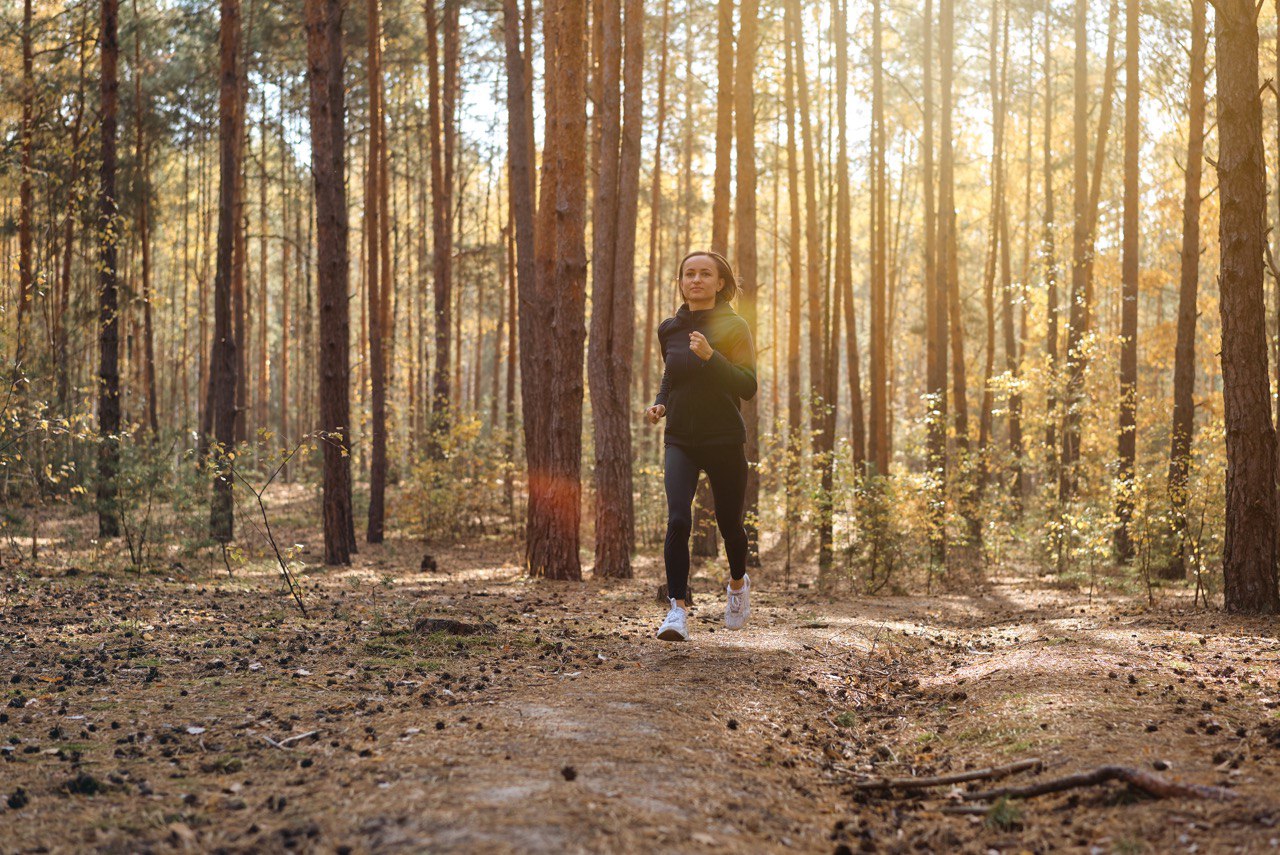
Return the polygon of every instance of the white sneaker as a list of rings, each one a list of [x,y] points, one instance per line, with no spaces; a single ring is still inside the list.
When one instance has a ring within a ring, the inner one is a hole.
[[[728,629],[739,629],[743,627],[750,614],[750,582],[749,575],[744,575],[743,585],[741,589],[736,591],[730,585],[726,587],[728,594],[725,613],[725,624]]]
[[[659,629],[656,636],[659,640],[672,641],[687,641],[689,637],[687,625],[687,610],[676,605],[676,600],[671,598],[671,608]]]

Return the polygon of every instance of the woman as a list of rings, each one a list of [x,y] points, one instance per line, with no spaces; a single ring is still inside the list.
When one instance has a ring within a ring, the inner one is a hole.
[[[668,525],[664,549],[670,609],[656,636],[667,641],[688,641],[687,602],[692,504],[700,471],[706,472],[713,492],[715,511],[730,567],[725,623],[731,629],[741,628],[749,615],[750,580],[746,574],[747,538],[743,523],[747,474],[744,425],[739,402],[753,398],[757,390],[754,347],[749,327],[730,305],[738,286],[728,262],[716,252],[694,251],[681,260],[678,283],[685,301],[674,317],[664,320],[657,330],[665,365],[660,391],[646,415],[651,425],[666,417],[664,481],[668,505]]]

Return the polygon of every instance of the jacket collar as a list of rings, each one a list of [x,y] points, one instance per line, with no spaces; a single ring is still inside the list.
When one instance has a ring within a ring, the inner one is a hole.
[[[726,301],[718,302],[710,309],[700,310],[691,310],[686,302],[682,303],[675,316],[685,322],[726,315],[736,314],[731,304]]]

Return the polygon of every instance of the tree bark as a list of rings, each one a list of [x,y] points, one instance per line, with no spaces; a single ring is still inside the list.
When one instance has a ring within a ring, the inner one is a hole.
[[[742,0],[736,74],[734,89],[738,99],[735,109],[737,160],[737,189],[735,211],[736,232],[735,237],[738,280],[740,286],[739,311],[751,331],[755,330],[757,318],[756,302],[758,273],[757,242],[756,236],[757,222],[754,86],[759,8],[758,0]],[[745,505],[749,563],[759,564],[759,528],[756,521],[759,511],[759,475],[756,466],[748,466]],[[759,397],[741,403],[746,430],[745,452],[748,462],[759,462]]]
[[[650,194],[650,226],[645,318],[642,339],[642,369],[641,398],[648,396],[652,390],[652,367],[656,350],[655,310],[658,293],[659,269],[658,250],[662,219],[662,160],[665,137],[669,26],[671,0],[663,0],[661,48],[658,77],[658,92],[654,160]]]
[[[294,241],[302,239],[295,228],[290,236],[290,229],[293,224],[291,217],[290,169],[291,153],[284,134],[284,91],[282,86],[280,94],[279,109],[280,183],[282,200],[281,215],[281,230],[283,238],[281,242],[281,307],[279,359],[281,384],[279,429],[281,449],[291,448],[290,431],[291,424],[290,351],[293,341],[292,328],[292,258]],[[281,475],[287,483],[291,479],[291,468],[286,466]]]
[[[734,129],[734,69],[735,65],[733,24],[734,0],[717,0],[717,69],[715,162],[711,250],[727,256],[731,205],[731,164]]]
[[[1118,11],[1117,0],[1112,0],[1109,16],[1108,44],[1104,69],[1104,84],[1094,151],[1093,170],[1090,178],[1087,141],[1088,133],[1087,1],[1077,0],[1075,12],[1075,39],[1073,177],[1074,182],[1072,287],[1066,359],[1066,384],[1059,480],[1059,501],[1064,508],[1075,496],[1078,486],[1077,466],[1080,454],[1080,426],[1084,396],[1084,375],[1087,361],[1086,338],[1092,323],[1093,299],[1092,275],[1094,260],[1098,210],[1114,92],[1115,70],[1114,54]]]
[[[101,10],[100,47],[101,70],[100,79],[101,141],[99,253],[99,355],[98,398],[99,432],[97,502],[100,538],[115,537],[121,533],[117,503],[118,490],[120,411],[118,296],[117,274],[119,222],[116,192],[118,75],[117,71],[119,51],[118,22],[118,0],[102,0]]]
[[[1183,229],[1180,262],[1180,284],[1173,384],[1173,403],[1168,488],[1174,534],[1174,550],[1164,575],[1169,578],[1180,578],[1186,576],[1188,553],[1191,545],[1187,539],[1188,474],[1195,423],[1195,336],[1198,316],[1197,302],[1200,244],[1201,183],[1204,157],[1205,85],[1205,60],[1207,49],[1206,18],[1206,0],[1192,0],[1192,24],[1189,74],[1188,115],[1189,132],[1184,187]]]
[[[1005,82],[1007,78],[1007,15],[1006,11],[1004,41],[1000,39],[999,16],[999,3],[993,2],[990,14],[988,69],[993,121],[992,176],[992,193],[989,220],[988,250],[984,274],[985,341],[982,390],[979,421],[979,434],[974,488],[976,502],[980,502],[990,475],[989,447],[993,426],[994,394],[993,387],[996,339],[995,330],[995,281],[1000,260],[1006,247],[1002,229],[1005,187]],[[970,532],[975,542],[981,542],[982,531]],[[1004,59],[998,63],[997,56],[1003,43]]]
[[[545,319],[544,307],[534,305],[538,295],[535,270],[535,216],[537,204],[534,174],[534,132],[532,107],[531,14],[524,21],[524,51],[521,42],[521,17],[516,0],[504,0],[503,13],[507,78],[509,197],[516,253],[515,284],[509,303],[509,342],[507,388],[507,428],[510,433],[508,458],[514,464],[514,436],[513,427],[517,322],[524,342],[531,326],[526,316],[537,313],[539,319]],[[539,411],[525,415],[526,442],[530,441],[530,421],[539,422],[533,429],[533,438],[544,438],[543,412]],[[537,367],[526,347],[520,346],[518,356],[522,373]],[[513,504],[514,492],[509,486],[508,501]],[[517,299],[522,307],[517,314]]]
[[[1141,131],[1139,112],[1140,83],[1139,76],[1139,40],[1140,0],[1126,0],[1124,195],[1122,264],[1122,315],[1120,335],[1118,465],[1116,514],[1118,523],[1114,538],[1114,549],[1121,563],[1133,560],[1134,546],[1129,528],[1134,508],[1134,476],[1136,453],[1137,358],[1139,249],[1139,135]]]
[[[1055,480],[1059,479],[1060,467],[1057,427],[1060,417],[1056,392],[1059,381],[1058,371],[1059,305],[1057,278],[1058,274],[1054,230],[1054,195],[1052,139],[1053,120],[1052,15],[1051,0],[1045,0],[1044,15],[1044,102],[1043,177],[1044,207],[1040,251],[1040,259],[1045,279],[1047,311],[1045,345],[1048,376],[1045,450],[1050,462],[1050,471]]]
[[[384,160],[386,155],[381,63],[381,30],[379,0],[366,0],[366,21],[368,45],[367,81],[369,105],[369,132],[364,205],[364,229],[367,248],[365,275],[369,304],[368,316],[371,393],[371,437],[369,487],[370,493],[366,537],[367,543],[382,543],[384,538],[387,461],[387,348],[384,341],[389,337],[386,306],[387,290],[383,217],[385,211]]]
[[[535,244],[535,293],[521,303],[528,311],[521,311],[521,361],[529,487],[525,568],[535,577],[576,580],[581,577],[579,554],[581,431],[583,382],[581,357],[585,335],[585,251],[586,129],[585,7],[574,0],[549,0],[544,7],[547,66],[545,107],[546,127]]]
[[[889,474],[889,447],[886,391],[888,370],[886,325],[887,243],[887,190],[883,70],[883,2],[872,0],[872,113],[870,167],[871,289],[870,346],[870,393],[868,459],[870,475],[883,476]],[[844,215],[838,214],[837,227],[848,218],[848,192],[844,177],[846,155],[844,151],[847,49],[844,31],[837,32],[837,81],[840,146],[840,205],[845,208]],[[849,227],[844,222],[844,237],[837,236],[838,247],[848,241]],[[851,312],[851,298],[847,303]]]
[[[435,363],[428,444],[428,453],[433,459],[443,456],[443,439],[448,430],[450,401],[449,364],[451,349],[452,298],[451,289],[452,255],[451,201],[452,173],[452,151],[445,138],[446,129],[452,118],[452,100],[447,92],[442,92],[439,64],[440,25],[434,0],[427,3],[429,87],[428,132],[431,143],[431,158],[433,274],[435,314]],[[445,17],[449,17],[451,0],[445,0]]]
[[[610,578],[631,578],[630,554],[634,544],[631,450],[630,366],[634,345],[634,268],[636,213],[638,203],[643,61],[643,6],[636,0],[627,0],[625,30],[619,0],[602,0],[597,26],[598,40],[595,123],[600,144],[593,214],[592,315],[588,359],[595,437],[596,517],[595,575]],[[621,97],[625,32],[625,102]]]
[[[1019,377],[1021,353],[1015,330],[1014,305],[1014,286],[1012,274],[1008,200],[1002,195],[999,206],[999,238],[1001,250],[1001,318],[1006,371],[1011,383],[1008,405],[1008,444],[1011,474],[1009,492],[1016,512],[1021,515],[1023,488],[1022,396]],[[1030,215],[1031,153],[1030,145],[1031,135],[1028,131],[1025,164],[1026,168],[1025,237],[1023,248],[1022,283],[1024,287],[1030,267],[1029,258],[1031,228]],[[1009,17],[1007,9],[1004,20],[1001,77],[1001,104],[1007,108],[1009,101]],[[1032,113],[1029,98],[1028,117]]]
[[[929,504],[929,535],[931,568],[945,568],[947,548],[946,515],[947,427],[947,330],[946,289],[941,287],[938,271],[938,212],[935,197],[934,160],[933,39],[933,0],[925,0],[922,22],[924,33],[923,66],[924,87],[923,110],[923,175],[925,210],[925,284],[927,411],[926,420],[930,499]]]
[[[269,218],[267,196],[267,118],[266,87],[260,87],[261,101],[261,117],[259,123],[258,204],[257,208],[259,220],[257,289],[258,299],[256,330],[256,370],[254,400],[255,446],[255,460],[260,459],[264,449],[260,431],[268,430],[270,423],[270,367],[268,345],[268,329],[270,314],[268,252],[268,230]]]
[[[142,83],[143,75],[141,60],[141,33],[143,28],[138,13],[137,0],[133,0],[133,12],[135,28],[134,77],[135,139],[135,156],[137,173],[138,215],[137,225],[141,259],[141,282],[143,317],[143,380],[146,397],[146,426],[154,439],[159,434],[157,382],[156,377],[151,272],[150,197],[151,193],[148,152],[144,121],[144,96]]]
[[[939,224],[937,238],[941,260],[937,267],[939,325],[949,325],[954,421],[954,441],[958,466],[956,483],[958,506],[967,523],[969,544],[977,544],[980,525],[970,482],[967,389],[963,321],[960,309],[957,222],[955,201],[954,151],[952,126],[953,114],[954,44],[955,0],[941,0],[939,37],[941,74],[939,194]]]
[[[811,119],[809,86],[805,69],[803,27],[799,0],[791,0],[786,9],[790,20],[803,146],[805,205],[806,210],[805,223],[807,251],[806,266],[809,313],[809,362],[810,422],[813,457],[811,464],[820,475],[828,464],[827,457],[831,446],[829,434],[825,430],[827,401],[824,368],[826,353],[826,332],[828,324],[822,276],[822,234],[818,211],[815,143]],[[819,572],[829,569],[832,561],[831,500],[830,495],[818,497]]]
[[[316,216],[317,282],[319,305],[319,373],[320,429],[329,435],[323,445],[324,467],[323,487],[324,559],[326,564],[348,564],[356,549],[351,496],[349,384],[350,380],[349,349],[348,219],[344,177],[345,110],[343,81],[342,0],[305,0],[310,112]]]
[[[223,456],[233,451],[235,446],[236,395],[239,361],[236,356],[238,345],[232,318],[234,248],[241,184],[238,178],[242,168],[244,105],[242,98],[241,25],[239,0],[222,0],[220,32],[219,170],[218,224],[214,282],[214,322],[208,409],[219,468],[224,467]],[[216,472],[211,506],[210,535],[223,544],[233,538],[233,478],[229,472]]]
[[[788,5],[785,44],[785,122],[787,129],[788,240],[789,258],[787,365],[788,413],[787,417],[784,527],[787,537],[785,572],[789,581],[791,569],[790,532],[797,521],[793,503],[798,484],[800,462],[804,446],[802,422],[801,330],[802,254],[800,187],[796,130],[796,85],[794,69],[794,54],[797,49]]]
[[[1215,7],[1219,149],[1220,234],[1221,260],[1220,294],[1222,373],[1227,460],[1226,519],[1223,565],[1225,605],[1228,611],[1273,614],[1280,610],[1276,574],[1276,534],[1275,437],[1271,419],[1263,282],[1266,200],[1265,163],[1258,78],[1258,35],[1255,5],[1249,0],[1222,0]]]
[[[1080,435],[1080,411],[1085,363],[1083,350],[1089,310],[1086,279],[1093,241],[1090,226],[1090,196],[1087,142],[1088,120],[1087,77],[1088,73],[1087,0],[1075,0],[1074,30],[1075,40],[1073,138],[1073,236],[1072,281],[1066,361],[1067,371],[1059,481],[1059,503],[1064,509],[1076,493]]]
[[[24,0],[22,32],[22,95],[20,137],[19,248],[19,288],[17,299],[14,357],[15,385],[26,386],[23,364],[25,357],[25,318],[28,310],[27,304],[34,296],[34,268],[32,224],[33,210],[32,164],[33,150],[35,85],[33,71],[33,15],[32,0]]]

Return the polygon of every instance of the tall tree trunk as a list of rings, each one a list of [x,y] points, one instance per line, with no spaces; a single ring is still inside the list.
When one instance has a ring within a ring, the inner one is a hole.
[[[284,88],[280,89],[279,113],[280,181],[282,202],[281,213],[281,307],[279,360],[281,381],[279,431],[281,448],[286,450],[291,446],[290,425],[290,349],[293,344],[291,304],[292,294],[292,252],[295,240],[300,240],[296,227],[290,235],[294,223],[291,217],[291,202],[289,166],[291,154],[285,135],[284,123],[285,119]],[[287,481],[291,480],[291,470],[287,465],[281,475]]]
[[[694,124],[694,88],[693,59],[696,52],[693,25],[693,8],[691,4],[686,4],[685,13],[685,35],[684,112],[679,199],[681,215],[678,219],[679,239],[676,245],[689,248],[692,244],[692,222],[693,218],[690,214],[690,198],[692,191],[692,175],[693,141],[696,130]]]
[[[871,289],[870,347],[870,394],[868,459],[871,475],[883,476],[889,473],[889,449],[887,399],[886,285],[887,281],[887,204],[883,63],[883,2],[872,0],[872,109],[870,171]],[[848,191],[844,176],[846,154],[844,150],[847,64],[847,39],[843,28],[837,32],[837,83],[841,164],[838,168],[841,198],[840,205],[846,210],[837,216],[837,232],[848,215]],[[849,228],[845,221],[844,237],[837,236],[838,247],[848,240]],[[849,299],[847,303],[851,312],[853,302]]]
[[[1200,243],[1200,191],[1204,154],[1205,89],[1207,40],[1206,27],[1206,0],[1193,0],[1188,105],[1189,134],[1185,175],[1179,299],[1173,385],[1173,403],[1168,488],[1175,539],[1173,551],[1165,575],[1170,578],[1180,578],[1186,575],[1189,544],[1187,534],[1188,478],[1192,440],[1194,435],[1195,337],[1197,321],[1197,301]]]
[[[502,354],[504,343],[506,315],[507,295],[514,282],[514,252],[508,253],[514,246],[508,233],[511,225],[509,216],[506,216],[506,227],[500,229],[499,238],[499,253],[498,276],[501,286],[498,292],[497,309],[497,326],[494,337],[493,354],[490,365],[489,406],[489,432],[497,430],[501,424],[499,419],[500,391],[502,368]],[[500,200],[497,207],[501,218],[502,205]]]
[[[219,467],[226,466],[223,456],[233,451],[235,442],[236,398],[238,361],[236,354],[238,344],[232,318],[235,236],[238,229],[239,192],[242,186],[238,178],[242,170],[244,106],[241,61],[241,24],[239,0],[222,0],[220,34],[219,165],[218,224],[214,284],[214,322],[208,408]],[[211,508],[210,535],[224,544],[233,538],[233,477],[229,472],[216,472]]]
[[[868,436],[862,390],[860,356],[853,294],[851,232],[851,204],[849,186],[847,115],[848,37],[846,0],[833,0],[832,30],[836,59],[836,117],[832,124],[836,129],[835,196],[836,207],[833,260],[834,264],[835,306],[842,308],[847,335],[845,350],[850,399],[850,443],[855,472],[861,472],[868,461]],[[831,326],[833,337],[828,340],[828,398],[833,406],[827,430],[834,444],[836,421],[834,408],[839,399],[838,380],[838,322],[833,319]],[[876,349],[876,284],[873,271],[872,294],[872,401],[874,410],[876,390],[875,375]],[[884,412],[884,372],[881,365],[880,412],[882,423]],[[875,200],[879,186],[872,179],[873,212],[879,208]],[[876,252],[878,237],[873,215],[873,256]],[[882,429],[880,454],[887,450]],[[883,271],[884,254],[880,254],[879,269]],[[883,286],[879,305],[883,308]],[[872,434],[877,429],[873,417]]]
[[[1059,482],[1059,500],[1064,507],[1077,493],[1084,376],[1087,360],[1085,339],[1092,323],[1093,299],[1092,277],[1100,195],[1115,83],[1115,47],[1118,12],[1117,0],[1112,0],[1102,96],[1092,172],[1090,177],[1087,139],[1088,135],[1087,0],[1077,0],[1075,12],[1075,41],[1073,177],[1074,182],[1072,287],[1066,359],[1066,386]]]
[[[443,143],[443,191],[446,203],[445,209],[446,247],[453,247],[448,258],[445,298],[448,302],[454,298],[455,259],[462,255],[464,236],[461,227],[466,199],[466,175],[459,179],[460,150],[457,144],[459,123],[460,85],[460,0],[444,0],[441,104],[441,132]],[[457,295],[458,308],[453,339],[446,344],[454,347],[454,366],[456,371],[461,362],[461,305],[464,292]],[[451,408],[459,406],[461,396],[459,391],[450,402]]]
[[[975,501],[980,502],[990,475],[989,447],[993,426],[994,394],[993,384],[995,361],[995,281],[1005,239],[1001,229],[1006,177],[1004,150],[1005,122],[1005,77],[1007,73],[1007,31],[1004,41],[1000,39],[999,4],[993,1],[990,16],[988,69],[993,121],[992,176],[992,193],[989,217],[988,249],[984,275],[985,340],[982,389],[980,405],[978,450],[975,460]],[[975,542],[981,542],[982,531],[970,531]],[[998,52],[1004,44],[1004,62],[998,62]]]
[[[138,182],[138,233],[140,246],[142,303],[144,320],[143,377],[147,400],[147,426],[154,439],[159,433],[152,297],[151,268],[150,201],[151,194],[148,152],[144,125],[141,50],[141,23],[138,12],[137,0],[133,0],[133,12],[135,28],[134,76],[135,136],[135,153]]]
[[[1280,389],[1280,277],[1276,277],[1274,268],[1272,272],[1275,280],[1274,294],[1277,326],[1272,349],[1275,365],[1274,377],[1278,389]],[[1277,7],[1275,70],[1277,74],[1272,80],[1273,95],[1276,91],[1275,82],[1280,79],[1280,6]],[[1270,266],[1274,267],[1275,259],[1280,258],[1280,228],[1276,228],[1280,221],[1280,213],[1277,221],[1272,223],[1271,230],[1274,241]],[[1276,95],[1277,124],[1275,129],[1277,148],[1277,158],[1280,162],[1280,94]],[[1280,396],[1277,396],[1274,411],[1276,429],[1280,431]],[[1278,456],[1275,472],[1278,490],[1280,488],[1280,441],[1277,445]],[[1280,207],[1280,167],[1276,171],[1277,203]],[[1278,537],[1280,537],[1280,516],[1277,520]],[[1280,499],[1278,499],[1277,510],[1280,515]]]
[[[940,258],[937,268],[939,325],[949,325],[954,417],[954,438],[958,465],[956,482],[959,507],[968,525],[970,543],[977,543],[975,533],[980,527],[968,478],[970,469],[969,462],[968,410],[963,321],[960,309],[953,139],[954,19],[954,0],[941,0],[939,37],[941,74],[939,194],[939,225],[937,239]]]
[[[802,265],[800,186],[796,131],[796,85],[794,69],[794,55],[798,47],[791,25],[792,15],[788,4],[785,43],[785,123],[787,130],[788,241],[789,257],[787,364],[788,412],[787,416],[784,527],[787,545],[785,571],[790,580],[792,554],[790,532],[797,521],[793,501],[798,488],[800,460],[804,446],[802,431],[801,359],[800,352],[801,326]]]
[[[76,194],[71,194],[64,214],[64,228],[63,251],[55,329],[54,352],[57,411],[69,417],[70,413],[72,367],[68,358],[68,324],[72,283],[72,268],[75,228],[82,213]],[[71,161],[67,187],[79,190],[83,157],[81,152],[82,134],[85,112],[85,95],[89,50],[85,33],[89,26],[91,8],[87,3],[83,9],[78,35],[79,49],[75,117],[70,131]]]
[[[825,412],[829,402],[824,399],[826,388],[824,373],[827,320],[822,274],[822,234],[818,211],[815,147],[808,80],[805,72],[803,27],[799,0],[791,0],[787,7],[791,30],[803,145],[807,256],[806,265],[809,312],[809,373],[811,441],[813,445],[812,465],[819,474],[828,465],[827,456],[830,449],[830,437],[824,429],[826,421]],[[827,495],[818,498],[819,572],[829,570],[832,560],[831,497]]]
[[[912,152],[904,150],[904,159],[898,175],[897,207],[894,216],[894,224],[887,257],[886,344],[887,384],[886,397],[886,455],[892,464],[894,449],[894,428],[896,419],[897,383],[899,365],[896,357],[895,328],[898,322],[898,311],[901,279],[903,270],[903,251],[904,215],[914,216],[914,197],[909,211],[907,204],[908,176],[913,172],[909,167]],[[888,192],[888,181],[884,191],[886,213],[892,204],[892,198]]]
[[[947,329],[946,290],[941,286],[938,273],[939,261],[938,209],[935,201],[934,164],[933,38],[933,0],[925,0],[922,22],[924,31],[923,72],[924,79],[922,156],[925,211],[925,284],[927,407],[927,451],[930,489],[929,516],[930,563],[932,568],[945,568],[947,548],[946,514],[947,426]]]
[[[1126,0],[1124,194],[1122,278],[1122,311],[1119,377],[1120,407],[1118,440],[1117,527],[1114,539],[1115,552],[1120,561],[1127,562],[1133,558],[1134,548],[1129,528],[1133,512],[1134,474],[1136,454],[1137,354],[1139,251],[1139,135],[1141,131],[1139,113],[1139,0]]]
[[[319,305],[319,427],[329,435],[324,445],[323,510],[326,564],[348,564],[356,549],[351,494],[349,385],[350,381],[349,348],[348,220],[344,176],[345,109],[343,79],[342,0],[305,0],[312,151],[316,214],[317,286]]]
[[[1087,143],[1088,119],[1087,79],[1088,73],[1087,0],[1075,0],[1074,28],[1075,32],[1074,102],[1073,123],[1073,236],[1072,281],[1066,361],[1067,373],[1059,483],[1059,503],[1064,508],[1074,497],[1077,484],[1076,466],[1079,456],[1080,432],[1080,412],[1085,364],[1083,349],[1089,309],[1087,298],[1086,271],[1093,242],[1090,230],[1090,199]]]
[[[212,413],[209,408],[212,398],[210,367],[212,346],[209,334],[209,313],[208,308],[210,276],[209,265],[215,252],[211,251],[212,220],[214,220],[211,158],[207,157],[207,137],[203,133],[199,138],[198,191],[199,209],[198,238],[199,242],[196,303],[199,319],[196,350],[199,355],[196,394],[200,458],[207,452],[207,443],[213,431]]]
[[[781,180],[783,169],[782,162],[781,121],[774,128],[772,172],[772,202],[771,209],[775,225],[772,231],[770,251],[770,329],[768,347],[772,350],[770,420],[769,432],[778,437],[781,430],[781,392],[783,388],[781,366],[779,291],[779,270],[781,258],[781,227],[779,218],[781,214]]]
[[[535,217],[537,202],[534,174],[534,132],[532,106],[531,13],[524,20],[525,50],[521,45],[521,17],[516,0],[503,0],[503,17],[507,79],[509,198],[516,254],[515,269],[515,287],[510,294],[507,399],[508,461],[515,464],[513,420],[515,383],[516,325],[520,325],[521,341],[518,356],[523,375],[522,388],[532,382],[539,388],[537,377],[530,382],[528,372],[542,367],[541,358],[527,352],[532,323],[547,319],[545,307],[531,304],[538,298],[535,264]],[[533,441],[546,441],[546,416],[540,409],[525,416],[526,448]],[[514,490],[508,486],[508,503],[513,506]],[[524,308],[516,314],[517,297]],[[510,475],[506,480],[509,486],[513,480]]]
[[[727,254],[730,222],[731,163],[734,128],[734,69],[735,65],[733,24],[734,0],[717,0],[717,71],[715,161],[711,250],[723,254]]]
[[[655,309],[658,293],[659,270],[658,249],[662,218],[662,193],[661,184],[663,147],[665,139],[669,24],[671,0],[663,0],[661,48],[658,78],[657,123],[655,139],[654,160],[650,196],[650,226],[645,318],[642,336],[642,381],[641,398],[644,399],[652,393],[652,368],[657,340],[655,330]]]
[[[622,483],[630,475],[624,455],[629,449],[629,418],[619,418],[619,401],[625,399],[629,385],[620,390],[610,386],[615,378],[615,331],[614,272],[618,257],[621,96],[622,16],[620,0],[593,0],[591,27],[595,67],[592,82],[594,106],[592,116],[593,158],[596,169],[592,215],[592,258],[591,262],[592,312],[587,363],[595,438],[596,526],[595,575],[630,577],[629,508],[631,504],[630,488],[622,495]],[[625,437],[618,431],[620,425],[627,431]],[[629,410],[623,403],[622,414]]]
[[[1228,611],[1273,614],[1280,611],[1276,574],[1276,535],[1275,436],[1271,420],[1263,281],[1266,201],[1265,156],[1262,134],[1256,7],[1251,0],[1222,0],[1215,6],[1219,148],[1220,236],[1221,258],[1220,294],[1222,373],[1227,460],[1226,519],[1223,563],[1225,605]]]
[[[32,162],[33,150],[35,85],[33,71],[33,15],[32,0],[24,0],[22,32],[22,96],[20,138],[19,267],[19,290],[17,295],[16,326],[14,356],[15,385],[26,385],[23,363],[25,358],[25,319],[28,303],[34,296],[34,268],[32,224],[33,212]],[[105,19],[106,5],[104,0],[103,14]]]
[[[118,76],[117,71],[119,51],[118,22],[118,0],[102,0],[101,10],[100,47],[101,68],[100,81],[101,147],[99,247],[99,386],[98,390],[99,440],[97,502],[100,538],[114,537],[120,534],[119,512],[117,507],[119,456],[120,409],[118,299],[117,273],[119,224],[116,193]]]
[[[735,245],[740,286],[739,309],[749,328],[754,331],[757,319],[758,260],[756,235],[757,223],[754,87],[759,8],[758,0],[742,0],[736,74],[734,89],[737,96],[735,111],[737,158],[737,189],[735,209]],[[759,540],[759,475],[756,467],[749,467],[747,479],[745,505],[749,561],[758,566]],[[748,461],[759,461],[759,397],[741,403],[746,429],[745,453]]]
[[[1044,15],[1044,124],[1043,147],[1043,189],[1044,197],[1043,220],[1040,248],[1040,259],[1045,280],[1047,313],[1045,342],[1047,369],[1049,380],[1047,387],[1047,410],[1045,446],[1050,462],[1050,471],[1055,480],[1059,478],[1060,466],[1056,427],[1060,418],[1056,393],[1059,381],[1058,370],[1059,304],[1054,226],[1054,198],[1052,142],[1053,120],[1052,11],[1051,0],[1045,0]]]
[[[451,49],[448,28],[455,0],[445,0],[445,83],[441,86],[439,54],[440,24],[434,0],[427,7],[429,84],[428,132],[431,143],[431,174],[433,221],[433,271],[436,325],[435,332],[435,363],[428,450],[432,457],[443,455],[443,438],[449,428],[450,391],[449,366],[451,349],[452,301],[451,277],[452,273],[452,132],[449,127],[453,119],[453,98],[450,92],[451,75],[448,70]]]
[[[181,398],[171,393],[172,408],[179,409],[177,428],[185,434],[189,429],[190,405],[189,386],[192,357],[189,340],[191,309],[190,271],[192,264],[192,238],[190,225],[192,210],[192,200],[190,176],[191,144],[183,151],[183,177],[181,197],[184,201],[182,219],[181,287],[182,291],[181,310],[181,342],[179,354],[180,370],[171,374],[173,385],[181,387]],[[194,203],[198,210],[198,197]]]
[[[585,333],[585,178],[586,154],[585,8],[574,0],[549,0],[545,6],[545,42],[547,58],[545,156],[543,160],[535,245],[536,293],[522,303],[532,311],[521,312],[521,356],[529,487],[525,565],[532,576],[573,580],[581,577],[579,554],[581,425],[583,384],[581,355]]]
[[[385,196],[383,160],[385,156],[385,125],[382,90],[380,0],[366,0],[368,52],[367,77],[369,105],[369,132],[364,211],[364,229],[367,246],[365,274],[369,301],[369,334],[371,390],[371,434],[370,493],[366,537],[368,543],[381,543],[384,538],[385,499],[387,467],[386,360],[389,351],[384,342],[390,332],[387,327],[386,290],[384,255],[387,248],[383,236],[384,230]]]
[[[1113,109],[1118,65],[1115,60],[1116,45],[1119,22],[1119,0],[1111,0],[1108,16],[1108,34],[1103,77],[1103,88],[1100,105],[1099,123],[1096,131],[1089,194],[1088,224],[1089,244],[1084,273],[1085,280],[1085,327],[1086,333],[1093,323],[1091,315],[1094,306],[1092,276],[1096,258],[1095,249],[1101,192]]]
[[[1020,336],[1015,310],[1015,301],[1023,313],[1021,331],[1024,336],[1026,331],[1025,315],[1031,271],[1031,251],[1033,232],[1031,189],[1034,172],[1033,161],[1033,136],[1030,123],[1037,95],[1035,88],[1029,84],[1026,90],[1026,113],[1028,121],[1023,159],[1024,175],[1024,196],[1021,227],[1022,235],[1021,269],[1018,285],[1014,285],[1011,263],[1011,232],[1009,222],[1009,205],[1006,199],[1001,208],[1002,274],[1001,309],[1006,371],[1010,380],[1007,424],[1010,477],[1006,487],[1016,516],[1021,517],[1025,490],[1023,467],[1024,445],[1022,423],[1021,361],[1026,344]],[[1032,37],[1033,18],[1028,24],[1028,68],[1034,68],[1036,41]],[[1005,19],[1005,63],[1008,55],[1008,18]],[[1005,80],[1005,99],[1008,104],[1007,74]]]
[[[236,79],[241,90],[237,93],[239,116],[238,162],[240,167],[235,177],[237,188],[235,192],[235,227],[232,245],[232,321],[233,337],[236,344],[234,356],[236,361],[234,423],[234,442],[245,442],[249,435],[247,420],[249,415],[247,400],[249,327],[251,322],[247,304],[247,252],[248,208],[245,198],[245,159],[243,155],[248,146],[246,124],[244,117],[248,95],[247,60]]]
[[[592,316],[588,358],[595,437],[596,513],[595,574],[602,577],[631,578],[630,555],[635,538],[631,462],[631,385],[630,366],[634,349],[634,264],[641,144],[644,10],[639,0],[627,0],[625,29],[618,0],[602,0],[597,28],[601,50],[597,57],[597,100],[595,118],[600,144],[593,217]],[[621,78],[625,74],[625,101],[621,97]],[[622,65],[625,32],[625,73]]]
[[[268,347],[268,321],[270,313],[268,262],[268,240],[269,218],[267,198],[268,163],[267,146],[267,119],[266,86],[260,88],[261,98],[261,118],[259,122],[258,207],[259,226],[257,278],[258,303],[256,325],[256,360],[254,392],[254,410],[255,434],[269,427],[270,391],[270,369]],[[259,459],[264,449],[261,440],[255,443],[255,459]]]

